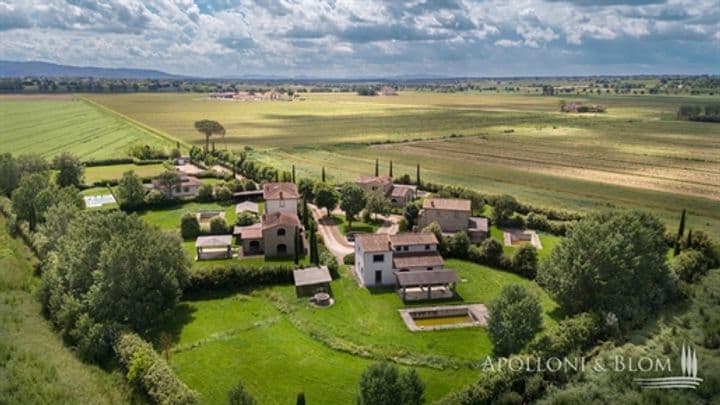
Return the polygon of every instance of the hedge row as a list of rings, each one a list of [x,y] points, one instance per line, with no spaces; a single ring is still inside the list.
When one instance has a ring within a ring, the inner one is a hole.
[[[108,166],[126,164],[145,165],[149,165],[162,163],[167,159],[140,159],[133,157],[125,157],[121,158],[114,158],[91,160],[84,161],[83,164],[86,167]]]
[[[35,247],[33,233],[30,228],[28,223],[25,221],[19,221],[12,207],[12,202],[9,198],[2,196],[4,197],[0,197],[0,213],[7,218],[7,229],[10,234],[15,236],[19,236],[28,247],[37,255],[37,251]]]
[[[181,381],[162,357],[158,355],[150,344],[134,333],[124,333],[118,339],[114,347],[118,360],[126,372],[126,377],[131,384],[149,396],[152,403],[159,404],[197,404],[199,395]]]
[[[202,269],[195,271],[190,274],[189,282],[184,289],[184,293],[198,292],[217,289],[231,289],[251,286],[281,284],[293,284],[293,266],[262,266],[258,267],[233,265],[226,267],[218,267]]]

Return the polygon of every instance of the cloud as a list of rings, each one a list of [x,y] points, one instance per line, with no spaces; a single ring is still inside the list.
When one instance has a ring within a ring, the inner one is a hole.
[[[404,2],[393,0],[129,0],[0,0],[0,58],[23,60],[40,59],[60,63],[107,66],[133,66],[160,69],[183,74],[229,76],[251,73],[348,76],[416,73],[420,72],[453,75],[521,74],[549,72],[560,74],[602,73],[606,70],[649,72],[656,71],[719,72],[720,11],[715,0],[611,0],[600,3],[582,0],[480,0],[415,0]],[[640,63],[636,55],[642,55],[646,63]]]

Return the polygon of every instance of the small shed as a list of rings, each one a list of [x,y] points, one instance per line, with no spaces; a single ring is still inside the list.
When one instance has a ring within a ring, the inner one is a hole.
[[[211,236],[199,236],[196,241],[196,260],[232,258],[233,254],[232,249],[232,235],[215,235]]]
[[[404,301],[432,300],[433,299],[448,299],[454,297],[455,293],[455,286],[457,282],[457,276],[455,272],[445,269],[440,270],[395,272],[395,275],[400,288],[398,291]]]
[[[329,284],[332,280],[331,276],[327,267],[325,266],[294,270],[293,273],[294,283],[296,287],[296,292],[298,297],[311,296],[319,292],[329,292],[330,288]]]

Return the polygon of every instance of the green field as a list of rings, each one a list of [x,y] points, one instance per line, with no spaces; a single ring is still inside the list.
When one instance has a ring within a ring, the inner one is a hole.
[[[5,218],[0,216],[0,402],[10,404],[41,404],[62,403],[109,404],[130,403],[131,393],[120,374],[106,372],[98,367],[84,363],[67,348],[48,322],[41,316],[41,309],[35,295],[37,280],[33,275],[32,254],[22,241],[13,239],[7,234]]]
[[[490,354],[491,346],[484,328],[472,328],[421,333],[408,331],[397,311],[404,305],[393,291],[370,291],[359,287],[344,268],[341,278],[332,282],[331,286],[336,303],[332,307],[319,309],[310,306],[305,299],[296,299],[294,286],[280,286],[243,293],[231,292],[217,296],[192,297],[182,303],[175,316],[164,329],[174,331],[176,343],[173,349],[172,363],[181,378],[201,393],[204,404],[223,402],[228,390],[240,379],[261,403],[287,403],[303,390],[311,402],[334,403],[353,403],[360,374],[371,362],[367,357],[391,357],[416,364],[455,365],[444,370],[423,366],[417,367],[427,386],[427,399],[431,401],[474,380],[478,372],[467,367]],[[449,260],[446,265],[456,271],[462,280],[457,291],[464,301],[486,303],[496,296],[505,284],[516,283],[526,285],[541,298],[545,328],[554,326],[558,306],[534,283],[512,274],[457,260]],[[356,356],[359,352],[371,353],[364,356]],[[282,376],[282,382],[277,382],[277,376]]]
[[[72,96],[0,96],[0,153],[9,152],[16,155],[26,153],[37,153],[50,158],[64,151],[69,151],[76,154],[83,160],[125,157],[129,147],[135,144],[146,144],[164,148],[172,147],[174,143],[153,135],[121,118],[115,116],[84,101],[77,100]]]
[[[361,174],[372,174],[375,158],[381,159],[381,171],[387,170],[387,162],[393,159],[395,175],[407,173],[414,177],[416,163],[421,163],[424,181],[461,185],[490,194],[509,193],[526,202],[541,206],[579,210],[621,207],[652,210],[674,228],[682,208],[689,211],[689,225],[720,237],[720,125],[676,120],[675,112],[679,104],[713,102],[717,96],[565,96],[564,99],[604,104],[609,111],[605,114],[565,114],[558,111],[561,97],[499,94],[449,94],[404,92],[396,97],[362,97],[347,93],[310,93],[305,101],[283,102],[228,102],[210,101],[196,94],[157,94],[91,95],[92,99],[139,121],[193,144],[200,145],[203,138],[193,130],[192,121],[203,118],[217,119],[228,128],[226,137],[216,140],[218,145],[236,149],[249,145],[257,149],[251,155],[264,163],[288,170],[295,163],[299,176],[318,177],[323,166],[332,181],[352,180]],[[368,142],[397,142],[371,146]]]
[[[141,177],[154,177],[166,171],[165,167],[159,163],[157,164],[147,164],[143,165],[127,164],[123,164],[103,166],[86,167],[84,181],[87,184],[91,184],[97,181],[106,180],[118,180],[122,178],[123,172],[132,171],[137,175]]]

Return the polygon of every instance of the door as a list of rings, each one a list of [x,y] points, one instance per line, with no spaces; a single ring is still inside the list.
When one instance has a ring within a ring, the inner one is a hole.
[[[380,270],[376,270],[375,273],[375,284],[382,284],[382,271]]]

